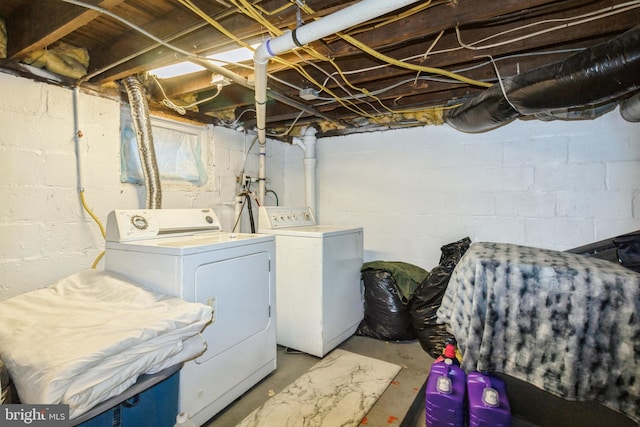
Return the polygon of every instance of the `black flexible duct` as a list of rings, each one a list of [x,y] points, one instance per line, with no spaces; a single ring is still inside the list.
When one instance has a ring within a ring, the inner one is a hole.
[[[637,92],[636,94],[625,100],[620,103],[620,113],[622,117],[626,120],[630,122],[640,122],[640,92]]]
[[[555,63],[503,80],[503,88],[498,83],[457,108],[445,111],[444,122],[460,131],[474,133],[487,131],[505,124],[523,115],[550,114],[559,110],[589,108],[599,104],[605,104],[616,101],[640,88],[640,26],[637,26],[615,38],[573,55],[561,62]]]

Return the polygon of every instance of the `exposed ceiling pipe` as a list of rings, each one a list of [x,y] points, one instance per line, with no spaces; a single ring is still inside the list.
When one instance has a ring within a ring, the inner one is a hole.
[[[266,141],[266,113],[267,91],[267,67],[269,59],[279,54],[307,44],[359,24],[378,17],[416,2],[418,0],[363,0],[320,19],[299,27],[292,31],[272,39],[267,40],[258,46],[254,54],[255,88],[255,99],[257,114],[257,124],[259,143],[263,145]]]
[[[267,91],[267,67],[269,59],[279,54],[307,44],[325,37],[386,14],[418,1],[419,0],[363,0],[320,19],[299,27],[292,31],[272,39],[267,40],[258,46],[254,54],[255,90],[255,97],[258,140],[261,147],[266,145],[266,113]],[[258,198],[261,204],[264,200],[264,194],[260,194],[260,188]],[[261,183],[266,177],[259,177]]]
[[[309,207],[317,219],[318,217],[316,191],[316,165],[317,161],[316,156],[316,136],[317,130],[312,126],[305,128],[301,136],[293,138],[293,144],[298,146],[304,151],[305,155],[303,160],[305,172],[305,205]]]
[[[192,58],[189,58],[189,61],[200,66],[212,72],[220,75],[245,88],[254,89],[254,84],[246,78],[224,67],[215,64],[209,61]],[[267,95],[271,98],[300,111],[303,111],[313,116],[322,118],[328,121],[334,122],[336,120],[307,105],[272,90],[267,90]]]
[[[547,65],[503,80],[457,108],[445,112],[444,120],[448,125],[465,132],[484,132],[505,124],[522,115],[532,115],[548,113],[569,109],[578,110],[617,101],[640,88],[640,26],[637,26],[615,38],[570,56],[563,61]]]

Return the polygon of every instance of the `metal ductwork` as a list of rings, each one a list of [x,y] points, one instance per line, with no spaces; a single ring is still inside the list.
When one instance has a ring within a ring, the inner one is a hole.
[[[129,76],[122,81],[127,93],[138,147],[138,151],[146,190],[146,200],[145,207],[148,209],[161,209],[162,199],[160,179],[153,141],[149,109],[144,89],[142,83],[134,76]]]
[[[640,122],[640,92],[637,92],[636,94],[626,99],[620,103],[620,113],[622,117],[626,120],[630,122]]]
[[[458,130],[471,133],[484,132],[501,126],[521,116],[535,116],[546,119],[563,118],[572,114],[574,118],[579,118],[580,113],[567,113],[588,109],[592,110],[583,117],[593,118],[594,113],[601,114],[611,110],[607,105],[611,103],[615,107],[620,100],[640,89],[640,26],[637,26],[615,38],[573,55],[561,62],[555,63],[502,80],[502,85],[496,84],[479,95],[465,102],[460,107],[446,111],[443,121]],[[635,107],[628,107],[628,116],[640,118],[635,100]],[[633,96],[629,102],[634,105]]]

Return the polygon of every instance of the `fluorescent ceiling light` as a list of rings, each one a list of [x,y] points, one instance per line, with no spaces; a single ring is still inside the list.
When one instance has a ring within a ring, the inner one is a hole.
[[[187,61],[159,68],[149,71],[149,73],[161,78],[169,78],[188,74],[203,70],[205,69],[201,66]],[[207,58],[212,59],[211,63],[220,66],[225,66],[229,63],[238,63],[249,60],[253,58],[253,50],[243,47],[240,48],[208,56]],[[259,45],[255,44],[250,46],[254,49]]]

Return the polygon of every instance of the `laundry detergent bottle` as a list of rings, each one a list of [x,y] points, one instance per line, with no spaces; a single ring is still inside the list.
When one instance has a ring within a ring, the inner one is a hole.
[[[469,412],[469,427],[511,427],[511,412],[504,381],[488,373],[474,372],[469,372],[467,379],[467,388]]]
[[[433,363],[427,381],[425,402],[426,408],[426,423],[427,427],[464,427],[465,423],[465,406],[466,376],[464,371],[456,364],[452,358],[446,357],[441,360],[439,359]]]

